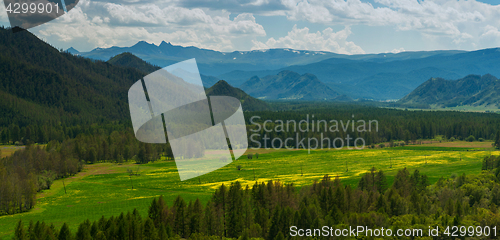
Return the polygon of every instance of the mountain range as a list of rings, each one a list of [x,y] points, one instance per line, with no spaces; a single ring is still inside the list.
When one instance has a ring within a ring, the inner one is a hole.
[[[269,106],[265,103],[253,97],[269,100],[323,100],[346,101],[353,101],[348,97],[343,95],[340,99],[338,93],[318,80],[317,77],[311,74],[300,74],[287,70],[275,75],[271,75],[261,78],[255,76],[251,78],[238,88],[233,87],[225,81],[209,76],[201,75],[202,81],[207,90],[207,95],[223,95],[232,96],[238,98],[243,104],[244,109],[248,111],[269,110]],[[160,67],[154,66],[130,53],[126,52],[113,57],[107,61],[109,64],[125,67],[131,67],[141,71],[147,74],[160,69]]]
[[[268,71],[244,72],[240,71],[227,73],[220,76],[230,83],[233,81],[238,82],[250,76],[257,76],[262,77],[271,74],[275,74],[284,70],[291,70],[301,74],[310,73],[316,75],[320,81],[326,84],[340,93],[355,98],[373,99],[378,100],[399,99],[405,96],[429,78],[436,77],[447,79],[456,79],[464,77],[470,74],[476,74],[480,75],[489,74],[500,76],[500,70],[497,66],[500,61],[500,49],[486,49],[477,51],[445,55],[438,54],[428,57],[384,62],[364,61],[334,58],[311,64],[292,66],[281,69]]]
[[[126,67],[134,68],[146,74],[148,74],[157,70],[162,69],[159,67],[151,64],[128,52],[124,52],[111,58],[107,62],[113,65],[119,66]],[[202,82],[205,88],[208,88],[220,80],[217,78],[212,76],[208,76],[200,74]]]
[[[489,74],[481,76],[479,75],[470,75],[458,80],[447,80],[440,78],[431,78],[418,87],[408,95],[396,102],[404,106],[432,107],[434,108],[448,107],[469,106],[493,107],[497,108],[500,107],[500,80]]]
[[[224,73],[236,70],[255,71],[269,69],[276,69],[288,66],[300,64],[306,64],[316,62],[339,55],[334,53],[321,51],[300,51],[289,49],[280,49],[245,51],[236,51],[228,53],[194,47],[185,47],[173,45],[164,41],[158,45],[148,43],[144,41],[141,41],[130,47],[97,48],[89,52],[80,52],[73,48],[66,50],[73,54],[97,60],[106,61],[115,56],[125,52],[131,53],[152,64],[162,67],[181,61],[193,58],[197,58],[196,59],[200,72],[205,75],[217,76]]]
[[[271,75],[276,75],[285,70],[293,71],[302,75],[307,73],[315,75],[318,80],[341,94],[354,98],[381,100],[399,99],[405,96],[429,78],[459,79],[471,74],[500,76],[500,70],[497,66],[500,59],[500,50],[496,48],[468,52],[455,50],[390,53],[350,55],[337,54],[323,51],[308,51],[288,49],[277,49],[246,51],[238,51],[227,53],[193,47],[175,46],[169,43],[163,42],[159,46],[145,42],[140,42],[130,47],[97,48],[89,52],[78,52],[73,49],[69,49],[75,54],[95,59],[107,60],[113,56],[123,52],[129,52],[155,65],[164,66],[179,61],[196,57],[202,74],[227,81],[230,85],[244,89],[242,84],[254,76],[261,78]]]
[[[202,75],[201,76],[204,86],[210,85],[211,87],[205,90],[207,96],[231,96],[239,99],[242,104],[242,109],[245,111],[261,111],[270,110],[271,108],[268,104],[260,100],[254,98],[244,92],[240,89],[232,87],[228,83],[223,80],[216,80],[215,78]],[[160,67],[154,66],[141,59],[130,53],[126,52],[114,57],[107,61],[109,63],[116,66],[136,68],[134,69],[144,72],[145,75],[153,72],[160,69]],[[213,84],[212,81],[217,81]]]

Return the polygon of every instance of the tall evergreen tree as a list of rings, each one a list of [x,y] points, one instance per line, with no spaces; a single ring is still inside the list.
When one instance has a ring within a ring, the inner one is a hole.
[[[157,231],[152,220],[149,218],[148,217],[144,223],[143,232],[144,240],[158,240],[158,236]]]
[[[186,214],[186,204],[183,198],[179,196],[178,196],[174,202],[174,203],[173,207],[175,212],[174,221],[174,229],[176,233],[183,237],[186,237],[187,232],[186,219],[185,220]]]
[[[19,220],[16,226],[15,231],[14,239],[17,240],[28,240],[26,230],[24,228],[24,224],[23,226],[22,220]]]
[[[71,240],[72,238],[71,233],[69,227],[67,223],[64,223],[61,228],[58,235],[58,240]]]
[[[494,147],[496,148],[500,148],[500,131],[499,129],[496,133],[494,141]]]
[[[243,223],[243,198],[241,189],[241,185],[238,181],[231,184],[228,194],[227,220],[227,236],[235,238],[242,232],[244,228]]]
[[[380,193],[384,193],[387,190],[388,186],[387,180],[385,175],[383,171],[381,170],[379,170],[376,175],[375,180],[375,182],[377,189]]]

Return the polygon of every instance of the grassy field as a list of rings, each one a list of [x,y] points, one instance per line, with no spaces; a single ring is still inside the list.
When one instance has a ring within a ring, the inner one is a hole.
[[[86,166],[84,171],[75,176],[62,180],[56,180],[51,189],[39,194],[36,208],[26,213],[0,217],[0,238],[12,236],[15,225],[20,218],[26,223],[38,220],[53,223],[59,228],[64,221],[70,223],[71,229],[76,232],[77,224],[86,219],[96,220],[103,215],[108,217],[137,208],[144,216],[152,199],[162,194],[170,205],[178,194],[188,201],[200,198],[205,204],[217,187],[223,183],[228,184],[237,180],[246,185],[252,185],[257,181],[279,180],[285,183],[293,183],[298,187],[311,184],[315,180],[319,180],[326,174],[341,177],[343,182],[356,186],[360,176],[371,168],[383,169],[391,183],[397,170],[406,167],[411,171],[417,168],[429,177],[432,184],[441,177],[449,177],[453,174],[476,174],[480,172],[483,157],[491,154],[500,155],[498,151],[490,151],[492,143],[476,143],[454,142],[429,144],[392,148],[356,150],[317,150],[308,155],[307,150],[283,150],[277,151],[263,150],[248,150],[252,152],[260,152],[259,158],[248,159],[244,156],[238,160],[220,169],[200,177],[181,182],[177,173],[175,162],[167,161],[160,161],[143,165],[139,165],[129,162],[121,165],[109,163],[103,163]],[[138,176],[128,176],[127,169],[138,172]],[[242,167],[241,171],[236,170],[238,165]]]
[[[0,158],[7,157],[14,153],[16,151],[20,149],[24,148],[24,146],[20,146],[6,145],[2,145],[4,146],[0,146]]]

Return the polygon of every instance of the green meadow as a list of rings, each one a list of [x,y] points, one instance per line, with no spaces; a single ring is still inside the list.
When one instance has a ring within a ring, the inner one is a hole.
[[[251,186],[256,182],[275,180],[300,187],[321,179],[324,175],[339,176],[343,182],[355,187],[361,175],[373,168],[384,170],[391,184],[397,169],[407,168],[411,171],[418,169],[429,177],[430,182],[434,183],[441,177],[447,178],[454,174],[476,174],[481,172],[482,158],[491,154],[499,156],[499,152],[484,148],[463,142],[457,142],[456,144],[438,145],[416,145],[392,148],[355,150],[314,150],[309,155],[307,150],[248,150],[254,153],[253,160],[244,156],[220,169],[193,179],[181,182],[177,172],[175,162],[166,160],[140,165],[130,162],[122,164],[102,163],[86,166],[83,172],[63,180],[56,180],[50,189],[38,194],[36,207],[29,212],[0,217],[0,239],[12,236],[15,225],[21,218],[26,225],[30,221],[44,221],[60,227],[64,221],[69,223],[72,231],[76,231],[77,225],[85,219],[96,220],[103,215],[107,217],[129,211],[137,208],[144,216],[152,199],[162,195],[170,205],[178,194],[188,201],[198,198],[204,203],[208,201],[215,189],[222,184],[229,184],[236,180]],[[259,157],[255,158],[255,152],[259,152]],[[490,142],[483,146],[491,146]],[[130,171],[137,175],[130,175]]]

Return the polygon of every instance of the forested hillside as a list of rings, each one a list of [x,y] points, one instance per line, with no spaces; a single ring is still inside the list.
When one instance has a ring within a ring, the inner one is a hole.
[[[500,202],[500,157],[486,157],[484,161],[483,174],[454,176],[447,179],[442,178],[435,184],[429,186],[427,176],[422,174],[417,170],[410,172],[405,168],[398,171],[391,186],[382,170],[372,169],[362,176],[356,188],[343,184],[340,178],[325,175],[323,179],[299,190],[291,184],[283,184],[278,181],[270,181],[266,183],[256,183],[251,187],[244,187],[237,181],[228,186],[222,184],[204,207],[199,200],[187,202],[180,196],[171,204],[165,202],[162,197],[153,200],[147,215],[143,216],[136,210],[108,218],[103,217],[96,221],[85,221],[80,224],[76,233],[71,233],[66,223],[58,230],[48,224],[30,222],[27,229],[20,221],[15,231],[17,237],[24,236],[28,239],[36,239],[32,236],[46,236],[67,239],[72,236],[78,239],[174,239],[182,238],[199,239],[219,239],[225,237],[236,239],[284,239],[297,234],[297,229],[321,229],[325,226],[341,229],[360,226],[372,229],[390,229],[393,235],[392,239],[412,239],[415,235],[404,237],[397,237],[398,229],[422,229],[420,236],[428,236],[428,227],[439,228],[440,239],[449,239],[454,230],[448,226],[472,226],[474,230],[456,231],[457,236],[482,237],[488,232],[487,238],[497,238],[497,228],[500,224],[499,206]],[[320,237],[316,235],[317,239],[332,239],[328,236]],[[309,236],[314,236],[312,230]],[[367,232],[359,235],[366,236]]]
[[[408,95],[398,101],[398,103],[404,106],[414,106],[427,108],[431,106],[438,107],[476,106],[492,107],[497,108],[500,106],[500,81],[496,77],[488,74],[482,76],[476,75],[470,75],[464,78],[456,80],[447,80],[440,78],[432,78],[427,81],[418,87]]]
[[[127,52],[120,54],[113,57],[108,60],[107,62],[111,64],[116,66],[129,67],[134,68],[144,73],[148,74],[160,69],[160,67],[152,65],[145,61],[128,52]]]
[[[0,93],[5,101],[0,101],[0,126],[4,127],[13,124],[21,126],[31,125],[54,124],[58,122],[76,124],[89,124],[102,121],[113,121],[128,120],[127,92],[130,85],[142,77],[145,74],[133,68],[117,67],[102,61],[94,61],[59,51],[37,38],[26,30],[15,34],[9,29],[0,28]]]

